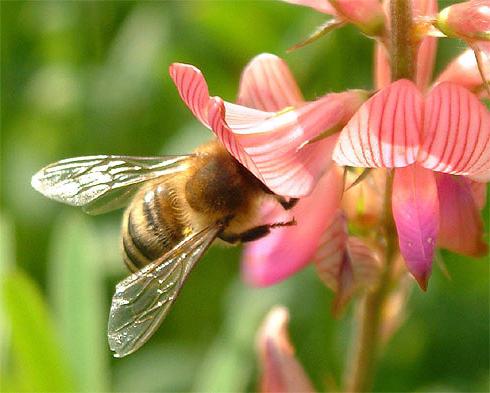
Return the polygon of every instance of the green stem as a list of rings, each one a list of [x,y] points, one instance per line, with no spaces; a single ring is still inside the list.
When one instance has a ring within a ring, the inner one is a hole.
[[[367,294],[362,300],[358,315],[357,328],[354,334],[353,346],[351,350],[347,372],[346,388],[345,392],[368,392],[372,386],[376,363],[378,358],[380,342],[380,329],[382,322],[382,312],[384,304],[392,286],[392,272],[397,249],[397,242],[396,233],[391,212],[391,195],[393,179],[393,175],[390,171],[387,175],[385,192],[383,233],[385,241],[385,257],[379,286],[372,292]]]
[[[368,392],[372,386],[381,343],[382,312],[388,296],[396,284],[393,274],[394,260],[397,254],[398,248],[397,234],[392,214],[392,193],[394,170],[388,170],[385,189],[383,215],[383,221],[380,231],[381,244],[384,251],[383,269],[378,287],[363,298],[359,310],[357,322],[347,369],[345,391],[350,392]],[[404,78],[413,80],[415,73],[415,48],[412,38],[412,7],[411,0],[390,0],[391,29],[390,36],[391,75],[393,81]]]

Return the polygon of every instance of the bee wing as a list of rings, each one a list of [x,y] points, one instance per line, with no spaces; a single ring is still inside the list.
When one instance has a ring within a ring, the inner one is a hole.
[[[110,349],[115,352],[115,357],[123,357],[139,349],[157,329],[169,311],[190,271],[216,237],[222,227],[217,223],[185,239],[166,254],[119,283],[113,296],[108,325],[108,338]]]
[[[75,206],[82,206],[87,213],[98,214],[121,207],[125,204],[142,182],[185,170],[187,160],[191,155],[159,157],[139,157],[104,155],[71,158],[59,161],[49,165],[39,171],[32,177],[31,184],[35,189],[47,197],[60,202]]]

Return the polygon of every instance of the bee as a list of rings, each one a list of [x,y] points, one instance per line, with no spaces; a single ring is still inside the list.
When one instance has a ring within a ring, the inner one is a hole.
[[[218,238],[232,244],[251,241],[264,237],[275,227],[295,225],[295,220],[267,224],[259,223],[261,203],[270,198],[287,210],[293,207],[297,199],[289,199],[275,194],[227,152],[217,139],[198,147],[191,155],[156,157],[136,157],[103,155],[72,158],[59,161],[43,168],[32,177],[32,187],[47,197],[70,205],[81,206],[88,214],[100,214],[127,205],[123,218],[121,242],[124,261],[132,274],[117,285],[112,300],[108,324],[108,340],[115,357],[123,357],[136,351],[152,336],[168,313],[190,272],[214,240]]]

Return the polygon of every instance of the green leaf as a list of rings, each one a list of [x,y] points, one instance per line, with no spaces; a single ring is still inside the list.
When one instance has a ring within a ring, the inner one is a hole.
[[[108,348],[106,338],[106,324],[107,307],[104,306],[106,297],[103,288],[103,280],[97,241],[94,237],[95,230],[90,226],[90,219],[79,213],[70,213],[61,215],[55,226],[49,262],[49,291],[53,302],[59,330],[71,364],[74,369],[79,391],[86,392],[107,391],[109,384],[108,359]]]
[[[64,356],[64,350],[58,338],[46,304],[38,287],[29,277],[20,271],[13,271],[3,276],[0,283],[2,305],[2,309],[11,327],[11,345],[14,368],[20,382],[15,390],[60,392],[73,391],[74,387],[72,382],[71,373]]]

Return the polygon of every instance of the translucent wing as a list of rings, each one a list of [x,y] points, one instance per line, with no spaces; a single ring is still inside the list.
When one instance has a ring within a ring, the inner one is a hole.
[[[31,184],[35,189],[47,197],[74,206],[82,206],[87,213],[98,214],[121,207],[135,191],[141,183],[155,178],[185,170],[189,156],[149,157],[136,157],[101,155],[99,156],[89,156],[66,159],[49,165],[38,172],[32,177]]]
[[[115,357],[123,357],[139,349],[157,329],[169,311],[190,271],[216,237],[221,229],[221,225],[213,225],[187,238],[162,257],[125,279],[117,285],[112,301],[108,325],[108,338],[110,349],[115,352]]]

